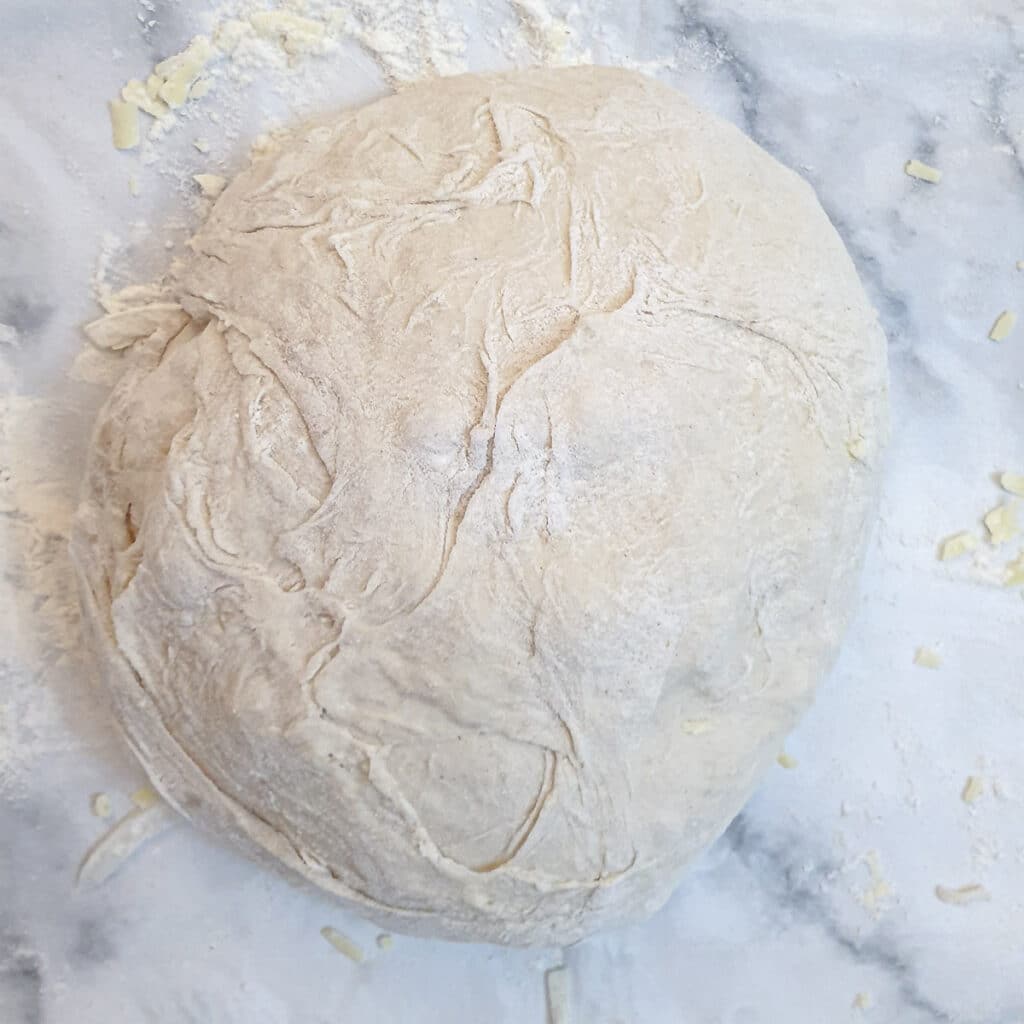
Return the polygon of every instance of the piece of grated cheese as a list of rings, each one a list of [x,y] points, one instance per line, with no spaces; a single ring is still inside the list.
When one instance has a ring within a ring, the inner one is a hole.
[[[1013,504],[1005,504],[996,507],[987,513],[984,518],[984,522],[989,532],[992,545],[998,545],[1010,540],[1019,532],[1015,514],[1016,510]]]
[[[121,98],[125,101],[133,103],[141,110],[155,118],[161,118],[169,115],[170,109],[145,83],[138,79],[130,79],[121,90]]]
[[[921,646],[917,650],[914,657],[914,664],[929,669],[936,669],[940,668],[942,662],[941,657],[937,652],[930,648]]]
[[[86,854],[79,867],[76,879],[77,885],[98,885],[111,876],[140,846],[179,820],[176,814],[170,806],[160,800],[147,807],[136,807],[122,818],[95,843]]]
[[[978,539],[969,532],[963,531],[948,538],[942,542],[940,553],[940,560],[947,561],[957,558],[976,549],[978,545]]]
[[[915,159],[910,159],[905,163],[904,168],[905,173],[909,176],[919,180],[934,184],[940,183],[942,176],[942,172],[935,168]]]
[[[1024,474],[1009,472],[1003,472],[1000,477],[1000,484],[1003,489],[1009,493],[1019,496],[1024,497]]]
[[[980,776],[971,775],[967,777],[961,792],[961,800],[967,804],[973,804],[984,794],[984,781]]]
[[[196,80],[189,89],[188,96],[188,100],[197,100],[202,98],[208,94],[213,85],[213,80],[208,77],[201,77]]]
[[[684,734],[696,736],[704,734],[710,731],[712,727],[711,721],[704,719],[687,719],[682,722],[681,728]]]
[[[348,937],[329,925],[321,928],[321,935],[335,950],[354,962],[358,964],[363,962],[364,956],[362,949]]]
[[[159,802],[160,798],[152,787],[147,785],[139,788],[132,793],[130,798],[133,804],[137,807],[143,809],[149,808]]]
[[[996,319],[988,334],[989,339],[993,341],[1002,341],[1006,339],[1014,328],[1016,321],[1016,314],[1009,310],[1004,310]]]
[[[867,440],[861,434],[847,442],[847,452],[851,459],[860,462],[865,462],[867,454],[868,448]]]
[[[1003,582],[1006,587],[1024,586],[1024,551],[1023,549],[1017,558],[1007,563],[1005,577]]]
[[[991,897],[989,891],[979,883],[973,883],[954,888],[936,884],[934,891],[936,898],[945,903],[953,905],[966,905],[974,903],[988,901]]]
[[[138,146],[140,139],[140,134],[138,116],[138,107],[132,102],[125,100],[112,100],[109,104],[113,146],[119,150],[125,150],[132,149]]]
[[[284,11],[268,10],[255,13],[248,20],[258,34],[265,38],[278,39],[285,52],[292,56],[307,53],[323,53],[326,35],[326,26],[320,22]]]
[[[112,813],[112,805],[109,796],[105,793],[101,792],[93,795],[90,802],[90,807],[93,815],[105,819],[110,817]]]
[[[158,95],[172,110],[182,106],[188,98],[190,88],[213,56],[214,51],[209,39],[201,35],[193,38],[185,50],[158,63],[153,73],[163,81],[158,90]]]

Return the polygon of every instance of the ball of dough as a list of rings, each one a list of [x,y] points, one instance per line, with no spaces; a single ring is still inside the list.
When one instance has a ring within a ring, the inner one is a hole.
[[[147,333],[99,420],[74,540],[87,620],[124,732],[161,792],[189,817],[283,862],[384,926],[418,934],[515,944],[572,942],[600,927],[644,917],[666,900],[685,865],[723,831],[778,750],[834,656],[848,617],[874,500],[888,386],[883,338],[845,250],[808,186],[729,125],[698,110],[673,90],[632,72],[592,67],[438,79],[293,132],[241,173],[220,197],[161,301],[97,324],[95,337]]]

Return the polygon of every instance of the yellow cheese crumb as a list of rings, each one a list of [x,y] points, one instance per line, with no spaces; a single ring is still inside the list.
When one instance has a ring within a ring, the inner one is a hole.
[[[138,108],[151,116],[158,118],[166,116],[169,112],[168,106],[139,79],[130,79],[121,90],[121,96],[123,100],[134,103]]]
[[[100,884],[113,874],[127,858],[149,839],[163,831],[179,819],[169,805],[158,801],[148,808],[135,807],[109,829],[88,851],[79,866],[75,882],[83,886]]]
[[[1001,341],[1006,339],[1013,329],[1016,322],[1016,315],[1012,311],[1004,310],[996,319],[988,335],[989,339],[995,341]]]
[[[321,930],[321,935],[328,942],[340,953],[356,963],[362,963],[364,958],[363,950],[346,936],[330,926],[324,926]]]
[[[124,100],[114,100],[109,103],[112,131],[113,145],[121,151],[137,147],[140,139],[138,117],[138,108],[134,103]]]
[[[798,765],[798,761],[790,755],[784,751],[778,754],[776,760],[779,765],[783,768],[789,770],[795,769]]]
[[[993,509],[985,515],[984,522],[989,532],[991,541],[995,546],[1012,539],[1019,531],[1016,521],[1015,509],[1013,505],[1005,504]]]
[[[143,809],[149,808],[159,802],[159,796],[150,786],[143,786],[136,790],[131,796],[132,803],[137,807]]]
[[[193,176],[193,180],[197,182],[204,196],[210,198],[215,198],[219,196],[226,186],[227,183],[225,178],[219,175],[202,173]]]
[[[129,194],[133,197],[137,197],[140,193],[140,188],[137,179],[134,175],[130,175],[128,179],[128,186]]]
[[[205,138],[198,138],[193,141],[194,148],[201,153],[206,154],[210,151],[210,142]]]
[[[882,873],[877,852],[873,850],[869,850],[864,854],[863,859],[870,875],[871,885],[858,896],[860,903],[873,914],[877,916],[892,893],[892,887],[885,879]]]
[[[961,798],[964,803],[971,804],[975,803],[983,794],[984,790],[984,782],[982,778],[978,776],[971,775],[967,777],[961,792]]]
[[[1008,587],[1017,586],[1024,586],[1024,550],[1016,559],[1008,563],[1006,567],[1006,576],[1004,580],[1004,585]]]
[[[711,725],[709,721],[705,719],[689,719],[682,722],[682,731],[688,735],[700,735],[710,731]]]
[[[213,80],[207,77],[197,79],[190,88],[188,98],[194,100],[200,99],[208,94],[213,84]]]
[[[96,816],[102,818],[109,818],[112,813],[112,806],[109,796],[105,793],[98,793],[92,796],[90,805],[92,813]]]
[[[978,539],[970,533],[965,531],[952,536],[943,541],[940,553],[940,559],[945,561],[954,559],[972,551],[978,546]]]
[[[157,95],[173,110],[185,104],[191,86],[213,55],[213,49],[208,38],[204,36],[195,36],[184,51],[168,58],[156,65],[155,74],[164,80]]]
[[[322,50],[326,31],[325,26],[320,22],[283,11],[269,10],[255,13],[250,17],[249,21],[258,34],[266,38],[278,37],[285,52],[293,56],[304,53],[316,53]]]
[[[381,951],[389,951],[393,946],[393,940],[391,935],[382,933],[376,937],[376,944]]]
[[[1016,269],[1019,271],[1024,270],[1024,260],[1018,260],[1016,263]]]
[[[966,905],[972,903],[990,900],[990,894],[984,886],[978,883],[973,883],[956,888],[937,885],[934,890],[935,896],[944,903],[955,905]]]
[[[916,665],[930,669],[938,669],[941,665],[941,656],[935,651],[926,647],[919,647],[915,653],[914,662]]]
[[[919,180],[931,183],[937,183],[941,181],[942,175],[942,171],[914,159],[909,159],[904,166],[904,170],[907,175]]]
[[[869,1009],[872,1005],[872,1000],[869,993],[860,992],[855,995],[852,1004],[852,1008],[862,1010]]]
[[[1005,472],[1000,475],[1000,484],[1005,491],[1015,495],[1024,497],[1024,474]]]
[[[859,436],[847,442],[847,450],[850,457],[857,461],[863,462],[867,453],[867,441],[863,436]]]

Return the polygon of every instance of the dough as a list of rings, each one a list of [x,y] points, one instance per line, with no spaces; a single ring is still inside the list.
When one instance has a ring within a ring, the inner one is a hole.
[[[94,645],[122,727],[157,788],[189,818],[283,862],[388,929],[513,944],[571,942],[601,927],[644,917],[665,901],[683,869],[735,816],[834,657],[847,621],[875,495],[888,387],[883,338],[845,250],[808,186],[739,133],[664,86],[632,72],[590,67],[439,79],[295,131],[230,183],[158,301],[92,325],[93,340],[116,347],[137,333],[132,366],[100,415],[73,544]]]

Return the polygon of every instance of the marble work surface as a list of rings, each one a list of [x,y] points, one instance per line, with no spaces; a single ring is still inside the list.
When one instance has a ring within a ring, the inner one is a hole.
[[[778,769],[653,921],[561,950],[510,951],[396,938],[390,951],[376,948],[376,929],[342,912],[323,895],[249,864],[183,823],[153,840],[100,887],[74,888],[77,863],[108,825],[90,812],[90,795],[105,791],[120,815],[144,777],[114,732],[81,657],[64,541],[90,422],[104,389],[71,363],[81,343],[76,326],[97,313],[89,282],[101,260],[105,280],[124,283],[157,272],[200,214],[191,173],[237,169],[254,135],[278,118],[379,96],[389,88],[372,40],[341,39],[331,54],[299,62],[282,85],[257,65],[217,80],[214,102],[140,157],[111,149],[105,104],[127,78],[142,75],[211,23],[203,3],[121,0],[0,0],[0,381],[0,570],[0,1024],[108,1024],[112,1022],[541,1024],[545,1019],[543,971],[564,959],[572,974],[572,1020],[586,1024],[932,1024],[1023,1024],[1024,1010],[1024,589],[1001,587],[1000,568],[1021,550],[1021,538],[950,563],[936,559],[938,541],[964,528],[986,536],[979,517],[1003,500],[994,474],[1024,468],[1024,325],[999,345],[986,338],[998,312],[1024,305],[1024,98],[1024,9],[1018,0],[875,0],[842,6],[820,0],[555,4],[381,2],[379,10],[436,12],[448,61],[481,70],[552,58],[641,65],[731,121],[812,182],[853,255],[891,342],[893,429],[881,518],[865,572],[862,603],[841,658],[787,749],[796,766]],[[318,934],[324,924],[339,928],[367,951],[361,966],[341,957]],[[935,886],[983,885],[988,899],[959,906],[938,900]],[[911,156],[942,168],[943,182],[929,186],[902,173]],[[937,670],[913,664],[922,645],[942,655]],[[982,781],[974,803],[960,798],[968,775]]]

